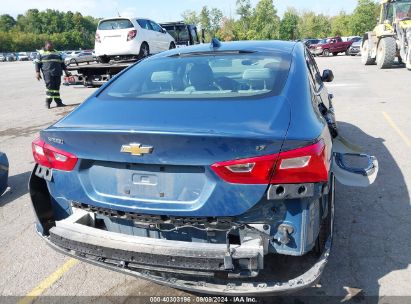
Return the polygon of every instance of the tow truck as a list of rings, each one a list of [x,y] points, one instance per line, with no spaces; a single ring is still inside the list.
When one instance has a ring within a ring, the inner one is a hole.
[[[160,24],[175,40],[177,47],[181,47],[198,44],[200,43],[200,41],[196,25],[187,24],[182,21],[178,22],[172,22],[164,23]],[[202,43],[204,43],[204,38],[205,34],[203,29],[202,34]]]
[[[100,62],[93,64],[70,66],[67,69],[73,74],[64,78],[64,85],[77,85],[81,84],[87,87],[95,87],[103,85],[123,70],[138,61],[138,59],[134,59],[132,60],[114,60],[107,63],[100,63]],[[177,22],[172,22],[162,23],[161,26],[168,31],[170,35],[174,37],[177,47],[183,47],[198,44],[200,43],[197,27],[191,24],[187,24],[182,21]],[[204,43],[205,34],[203,29],[201,41]]]

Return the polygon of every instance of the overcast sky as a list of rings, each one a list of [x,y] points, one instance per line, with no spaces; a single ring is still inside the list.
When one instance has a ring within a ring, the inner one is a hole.
[[[159,22],[181,20],[181,13],[188,9],[199,11],[203,5],[220,8],[227,15],[235,16],[235,6],[236,0],[135,0],[33,0],[0,0],[0,14],[9,14],[15,17],[20,14],[31,8],[36,8],[40,10],[51,9],[57,9],[63,11],[78,11],[85,15],[90,15],[94,17],[111,17],[116,16],[118,11],[123,16],[140,16],[154,19]],[[304,10],[308,9],[327,14],[335,14],[342,10],[348,12],[352,12],[358,0],[275,0],[274,2],[281,16],[290,5],[300,10]],[[259,0],[251,0],[254,6]]]

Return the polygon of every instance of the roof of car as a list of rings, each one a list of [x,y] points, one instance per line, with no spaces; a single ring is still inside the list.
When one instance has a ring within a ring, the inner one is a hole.
[[[150,18],[144,17],[134,17],[126,16],[128,17],[124,16],[125,17],[121,16],[116,16],[118,17],[105,18],[100,20],[99,22],[114,20],[122,19],[129,20],[137,20],[141,19],[143,20],[147,20],[154,21]]]
[[[245,41],[225,42],[221,42],[221,46],[214,49],[217,51],[227,52],[234,51],[245,51],[252,50],[250,51],[271,52],[280,52],[291,53],[298,42],[278,41],[268,40],[266,41]],[[186,54],[202,52],[209,52],[212,46],[209,42],[204,44],[200,44],[183,48],[178,48],[161,53],[154,57],[163,57],[170,56],[178,54]]]

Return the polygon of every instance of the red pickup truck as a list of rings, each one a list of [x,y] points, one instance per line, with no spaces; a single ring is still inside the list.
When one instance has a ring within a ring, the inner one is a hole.
[[[353,42],[351,41],[345,42],[340,38],[342,37],[334,37],[332,38],[327,38],[322,40],[317,44],[311,45],[310,47],[310,51],[312,54],[317,56],[322,55],[327,57],[331,54],[335,55],[336,56],[340,53],[348,53],[348,49],[349,49]]]

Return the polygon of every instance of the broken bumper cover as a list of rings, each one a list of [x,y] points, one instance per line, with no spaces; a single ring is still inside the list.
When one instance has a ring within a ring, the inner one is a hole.
[[[226,265],[227,249],[226,244],[192,243],[126,235],[101,230],[85,225],[84,221],[90,221],[85,212],[81,211],[74,214],[65,220],[56,222],[56,226],[50,229],[50,236],[41,236],[53,248],[65,254],[96,265],[183,290],[207,294],[226,295],[247,295],[252,296],[296,291],[312,286],[318,281],[327,262],[331,246],[331,236],[327,242],[323,254],[312,267],[299,276],[287,281],[270,280],[266,278],[260,279],[258,277],[236,278],[214,276],[216,273],[224,271]],[[249,263],[249,267],[261,268],[264,255],[258,238],[239,245],[231,245],[230,252],[234,263]]]

